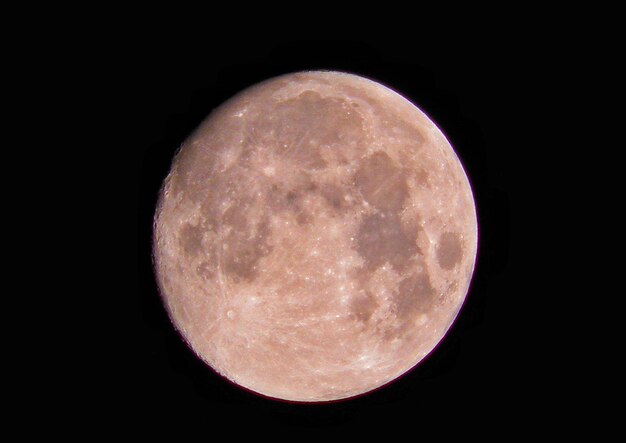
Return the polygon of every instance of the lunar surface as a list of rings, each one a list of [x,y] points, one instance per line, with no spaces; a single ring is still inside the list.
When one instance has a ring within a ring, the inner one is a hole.
[[[444,135],[421,110],[390,88],[359,76],[335,72],[302,72],[274,78],[245,90],[219,107],[190,135],[177,154],[162,188],[154,222],[154,263],[161,294],[173,324],[196,354],[218,373],[238,385],[265,396],[301,402],[317,402],[349,398],[383,386],[417,365],[442,339],[463,305],[473,271],[477,245],[477,225],[473,196],[461,163]]]

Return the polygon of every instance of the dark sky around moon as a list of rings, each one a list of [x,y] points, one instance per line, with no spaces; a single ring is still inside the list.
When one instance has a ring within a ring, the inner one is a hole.
[[[508,396],[520,394],[518,385],[521,334],[515,307],[526,294],[511,283],[514,270],[528,265],[512,255],[513,229],[512,199],[524,190],[517,174],[510,174],[517,157],[525,152],[524,136],[517,121],[522,115],[524,91],[516,86],[521,74],[515,71],[517,62],[510,57],[497,57],[494,49],[473,50],[460,44],[455,48],[418,51],[416,41],[393,42],[353,40],[249,42],[245,45],[225,44],[201,56],[194,50],[158,44],[144,46],[129,63],[125,89],[128,93],[128,110],[133,127],[129,140],[136,148],[138,187],[138,292],[132,306],[136,313],[136,375],[127,376],[133,387],[133,403],[159,417],[172,408],[178,416],[199,417],[212,413],[218,419],[293,426],[364,425],[373,420],[415,419],[434,410],[459,415],[480,406],[511,401]],[[267,400],[230,385],[200,362],[175,333],[159,300],[150,260],[151,225],[157,194],[177,147],[211,110],[242,89],[270,77],[305,69],[331,69],[359,74],[388,85],[416,103],[442,128],[461,160],[469,178],[476,199],[479,229],[479,248],[473,281],[464,307],[447,337],[419,367],[384,389],[350,402],[318,406],[305,406]]]

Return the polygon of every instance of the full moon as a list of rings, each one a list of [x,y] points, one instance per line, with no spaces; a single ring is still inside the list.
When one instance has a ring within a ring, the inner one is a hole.
[[[458,156],[437,126],[415,105],[385,85],[353,74],[314,71],[289,74],[268,80],[239,93],[211,113],[180,147],[161,190],[154,221],[153,259],[162,299],[173,324],[193,351],[215,371],[237,385],[267,397],[302,402],[320,402],[350,398],[381,387],[409,371],[435,348],[452,324],[466,298],[475,262],[477,246],[477,221],[472,191]]]

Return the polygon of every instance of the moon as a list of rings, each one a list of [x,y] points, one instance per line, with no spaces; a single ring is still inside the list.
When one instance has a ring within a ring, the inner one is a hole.
[[[299,402],[321,402],[351,398],[379,388],[412,369],[432,351],[452,325],[466,297],[474,268],[477,248],[476,212],[471,187],[458,157],[441,131],[419,108],[393,90],[369,79],[344,72],[297,72],[271,79],[241,92],[213,111],[179,148],[162,188],[154,217],[153,260],[162,299],[173,324],[193,351],[219,374],[243,388],[267,397]]]

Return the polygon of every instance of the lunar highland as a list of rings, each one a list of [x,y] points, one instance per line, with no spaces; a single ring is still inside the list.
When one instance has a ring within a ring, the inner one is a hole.
[[[302,402],[317,402],[349,398],[379,388],[410,370],[435,348],[455,319],[465,299],[474,267],[477,245],[477,226],[474,202],[468,179],[454,150],[436,125],[416,106],[392,90],[367,78],[336,72],[301,72],[274,78],[243,91],[213,111],[180,147],[162,188],[155,216],[153,254],[160,293],[173,324],[196,354],[221,375],[240,386],[269,397]]]

